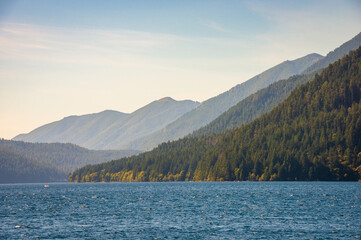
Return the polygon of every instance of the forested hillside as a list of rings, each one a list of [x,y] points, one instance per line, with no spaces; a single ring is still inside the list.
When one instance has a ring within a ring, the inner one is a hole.
[[[17,155],[25,159],[30,159],[37,162],[41,162],[53,167],[63,173],[67,174],[80,167],[90,164],[94,164],[121,158],[126,156],[130,156],[139,153],[139,151],[127,150],[118,151],[104,150],[90,150],[72,144],[54,143],[29,143],[20,141],[16,141],[0,139],[0,148],[6,151]],[[0,166],[3,166],[3,162],[0,162]]]
[[[184,180],[223,180],[227,181],[240,180],[359,180],[361,173],[361,108],[360,104],[361,86],[361,47],[347,56],[326,68],[320,75],[316,75],[313,81],[305,84],[293,91],[287,99],[269,113],[242,127],[223,135],[219,135],[187,138],[175,142],[164,144],[152,151],[138,156],[82,168],[69,175],[69,181],[161,181]]]
[[[39,162],[25,157],[21,155],[11,152],[5,150],[0,148],[0,183],[24,183],[29,182],[34,183],[39,182],[43,182],[66,181],[66,174],[63,172],[56,169],[52,166],[43,162]]]

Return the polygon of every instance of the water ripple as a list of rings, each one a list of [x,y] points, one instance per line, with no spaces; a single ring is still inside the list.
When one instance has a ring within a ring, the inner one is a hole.
[[[86,184],[51,184],[46,188],[40,184],[28,184],[0,185],[0,239],[26,239],[30,238],[49,239],[173,239],[279,239],[353,239],[361,237],[361,183],[329,182],[263,182],[237,182],[227,183],[205,182],[180,182],[176,183],[108,183]]]

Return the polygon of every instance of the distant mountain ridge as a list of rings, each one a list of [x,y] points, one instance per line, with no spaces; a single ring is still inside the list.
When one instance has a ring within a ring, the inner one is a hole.
[[[239,84],[227,91],[215,97],[209,99],[193,110],[185,114],[175,121],[169,124],[162,129],[148,136],[132,142],[131,145],[126,146],[126,148],[131,148],[145,150],[151,149],[161,143],[166,141],[179,139],[206,125],[216,118],[221,114],[236,104],[243,99],[261,89],[281,79],[286,79],[291,76],[302,72],[316,62],[323,58],[321,55],[314,53],[292,61],[286,61],[271,68],[256,76],[241,84]]]
[[[30,142],[50,142],[71,143],[91,149],[128,149],[129,142],[136,139],[150,134],[157,130],[162,128],[182,115],[198,106],[198,102],[187,100],[181,101],[177,101],[169,97],[166,97],[151,103],[141,108],[130,114],[109,110],[98,113],[90,114],[79,116],[70,116],[58,121],[44,125],[34,130],[27,134],[21,134],[12,139]]]

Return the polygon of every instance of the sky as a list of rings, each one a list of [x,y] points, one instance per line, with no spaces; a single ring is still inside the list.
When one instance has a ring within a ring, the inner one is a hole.
[[[217,95],[286,60],[293,60],[311,53],[326,54],[361,32],[361,0],[270,1],[266,0],[243,1],[197,0],[144,0],[118,1],[22,0],[18,1],[0,0],[0,138],[10,139],[21,133],[26,133],[44,124],[62,119],[67,116],[100,112],[108,109],[129,113],[155,100],[166,97],[182,100],[188,99],[201,102]]]

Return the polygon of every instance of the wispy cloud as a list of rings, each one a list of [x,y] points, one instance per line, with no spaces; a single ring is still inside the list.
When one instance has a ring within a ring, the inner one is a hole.
[[[200,23],[204,26],[217,31],[225,33],[229,33],[231,32],[220,25],[220,24],[214,21],[206,19],[202,19],[201,21],[200,19]]]
[[[239,36],[239,33],[236,32],[226,28],[219,23],[213,20],[207,19],[200,19],[199,22],[202,25],[208,28],[216,31],[222,33],[230,34],[235,36]]]
[[[139,68],[143,67],[160,69],[169,68],[178,69],[183,67],[195,69],[197,66],[209,64],[212,68],[228,64],[224,61],[232,62],[237,51],[244,50],[250,47],[249,43],[237,37],[230,38],[212,37],[186,37],[169,34],[145,32],[128,30],[78,29],[58,28],[27,24],[8,23],[0,25],[0,60],[7,62],[10,60],[17,61],[50,63],[59,64],[105,66]]]
[[[233,85],[236,79],[247,80],[241,76],[253,74],[241,68],[245,64],[240,53],[246,54],[250,44],[237,38],[221,37],[187,37],[170,34],[126,30],[71,28],[50,27],[31,24],[3,23],[0,27],[0,47],[1,75],[0,84],[5,88],[15,82],[19,84],[26,82],[39,82],[49,84],[46,79],[51,79],[61,84],[77,81],[88,81],[93,78],[94,83],[97,78],[106,78],[109,83],[123,79],[123,84],[142,85],[148,84],[152,85],[151,81],[166,82],[172,79],[195,79],[200,86],[211,79],[227,78],[226,74],[232,74],[232,82],[227,85],[217,80],[215,84],[223,85],[225,90]],[[189,84],[194,84],[195,81],[188,80]],[[218,78],[215,74],[219,74]]]
[[[113,57],[121,55],[127,56],[131,54],[144,53],[158,47],[163,47],[175,41],[179,40],[178,36],[163,34],[156,34],[152,33],[121,30],[114,31],[110,30],[76,29],[51,28],[27,24],[19,24],[9,23],[0,27],[0,51],[8,57],[15,58],[24,58],[28,57],[33,59],[54,61],[67,57],[72,64],[76,59],[84,55],[102,56],[106,56]]]

